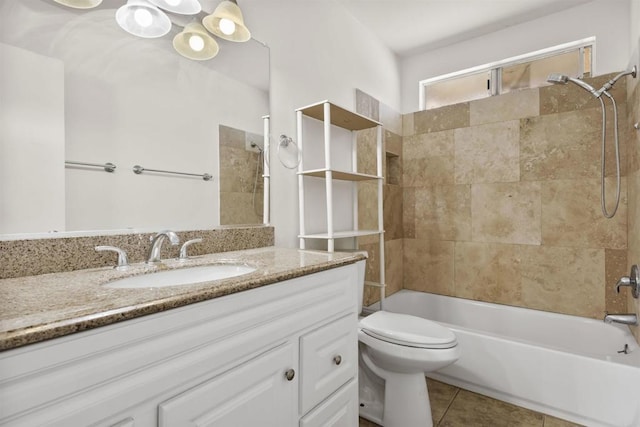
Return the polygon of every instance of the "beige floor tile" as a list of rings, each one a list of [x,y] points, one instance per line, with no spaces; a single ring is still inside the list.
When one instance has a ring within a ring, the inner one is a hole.
[[[556,418],[549,415],[544,415],[544,423],[543,427],[583,427],[579,424],[576,424],[568,421]]]
[[[379,427],[379,425],[363,418],[359,418],[359,427]]]
[[[522,408],[484,396],[464,390],[460,390],[438,427],[543,427],[543,415],[539,413]]]
[[[432,414],[432,419],[435,427],[440,422],[459,390],[459,388],[437,381],[431,379],[427,379],[427,383],[428,391]]]

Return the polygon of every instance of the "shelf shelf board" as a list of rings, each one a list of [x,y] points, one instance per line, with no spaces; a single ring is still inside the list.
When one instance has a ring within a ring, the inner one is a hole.
[[[352,112],[327,101],[324,101],[297,109],[296,111],[300,111],[305,115],[316,119],[322,121],[324,120],[324,104],[329,102],[330,106],[331,120],[331,124],[349,130],[363,130],[381,125],[382,124],[357,113]]]
[[[387,286],[384,284],[382,284],[378,282],[370,281],[365,281],[363,285],[377,288],[384,288]]]
[[[382,179],[382,177],[376,175],[372,175],[353,172],[348,172],[335,170],[331,170],[332,174],[332,178],[337,180],[352,181],[361,181]],[[326,177],[326,172],[331,169],[324,168],[322,169],[307,170],[297,173],[300,175],[322,178]]]
[[[337,231],[333,233],[333,239],[346,238],[361,237],[365,236],[382,234],[383,232],[379,230],[349,230],[345,231]],[[298,238],[313,239],[321,239],[326,240],[330,239],[328,233],[319,233],[317,234],[311,234],[299,235]]]

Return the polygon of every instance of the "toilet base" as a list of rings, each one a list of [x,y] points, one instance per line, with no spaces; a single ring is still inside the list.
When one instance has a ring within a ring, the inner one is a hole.
[[[385,392],[384,412],[382,422],[383,427],[433,427],[431,411],[425,376],[422,374],[396,374],[386,379]]]

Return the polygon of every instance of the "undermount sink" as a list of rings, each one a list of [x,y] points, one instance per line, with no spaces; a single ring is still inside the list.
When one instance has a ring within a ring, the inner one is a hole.
[[[256,268],[241,264],[217,264],[215,265],[201,266],[176,269],[157,272],[130,277],[106,283],[102,286],[109,288],[153,288],[186,285],[190,285],[235,277],[255,272]]]

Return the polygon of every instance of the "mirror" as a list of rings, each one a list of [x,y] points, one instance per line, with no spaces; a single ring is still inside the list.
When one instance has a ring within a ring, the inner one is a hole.
[[[0,0],[0,209],[0,236],[11,234],[108,230],[207,229],[231,223],[263,223],[261,150],[269,100],[269,48],[253,39],[241,44],[217,39],[220,53],[209,61],[194,61],[181,56],[173,49],[172,38],[181,31],[185,18],[169,14],[175,24],[165,37],[145,40],[126,33],[115,22],[115,12],[126,0],[105,0],[98,8],[87,10],[70,9],[51,0]],[[116,166],[110,173],[102,165],[108,163]],[[204,181],[203,174],[213,177]]]

